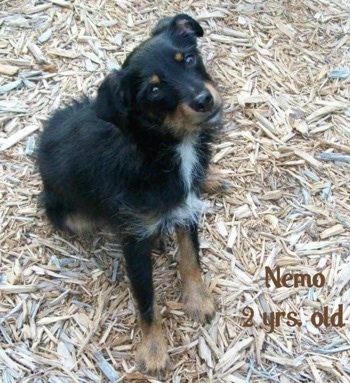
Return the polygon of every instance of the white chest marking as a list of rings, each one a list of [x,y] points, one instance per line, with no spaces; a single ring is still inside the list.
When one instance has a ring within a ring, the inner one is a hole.
[[[189,192],[185,201],[184,204],[173,210],[171,214],[171,218],[173,222],[173,226],[175,224],[180,226],[195,222],[197,223],[200,217],[204,204],[195,194],[194,192]]]
[[[177,148],[178,153],[181,161],[181,173],[184,184],[187,192],[191,191],[193,172],[198,164],[198,160],[194,145],[195,145],[195,140],[193,137],[189,137],[182,142]]]
[[[193,223],[198,223],[202,212],[206,205],[196,196],[194,192],[189,192],[186,199],[183,204],[174,209],[163,216],[157,219],[152,222],[148,222],[139,233],[140,236],[143,237],[149,236],[155,233],[159,228],[162,233],[172,232],[175,226],[187,227]]]
[[[198,165],[198,159],[195,148],[196,142],[195,137],[189,137],[177,146],[176,150],[180,160],[180,173],[185,189],[185,199],[182,204],[171,210],[161,217],[156,217],[153,221],[152,219],[140,226],[140,236],[143,237],[151,235],[155,233],[159,229],[163,232],[169,232],[176,226],[186,227],[193,223],[197,223],[199,219],[204,206],[203,202],[198,198],[193,190],[192,185],[193,176]]]

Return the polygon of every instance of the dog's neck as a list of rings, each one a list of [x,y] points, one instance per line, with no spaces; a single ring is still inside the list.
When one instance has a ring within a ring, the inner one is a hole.
[[[194,188],[198,188],[198,183],[204,176],[208,163],[210,150],[209,145],[212,141],[212,131],[209,129],[203,129],[183,137],[176,137],[170,129],[165,128],[162,130],[143,120],[139,116],[135,116],[124,131],[128,135],[130,140],[135,146],[136,151],[140,154],[143,164],[153,171],[166,177],[173,177],[176,172],[181,178],[185,193],[189,192]]]

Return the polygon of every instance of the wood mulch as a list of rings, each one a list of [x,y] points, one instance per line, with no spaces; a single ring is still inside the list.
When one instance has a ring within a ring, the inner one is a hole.
[[[167,382],[211,382],[216,383],[271,382],[290,383],[299,382],[350,383],[350,4],[348,0],[146,1],[93,0],[2,1],[0,5],[0,379],[3,383],[119,382],[157,382],[138,372],[134,361],[135,347],[140,337],[134,303],[125,274],[119,245],[103,232],[86,240],[54,231],[37,202],[41,184],[33,155],[43,121],[60,105],[83,94],[94,95],[98,85],[109,70],[119,67],[129,52],[145,38],[156,21],[163,16],[186,12],[198,19],[206,31],[200,45],[209,70],[220,86],[225,102],[225,124],[221,139],[214,149],[213,166],[234,186],[224,195],[205,196],[209,206],[201,222],[201,252],[205,278],[217,301],[218,313],[212,324],[203,327],[187,319],[182,310],[176,263],[176,245],[169,239],[166,253],[155,253],[155,284],[172,362]],[[266,267],[270,267],[276,276],[278,265],[281,273],[324,274],[324,286],[278,287],[266,280]],[[343,323],[317,324],[312,318],[327,311],[329,318],[340,310]],[[281,317],[277,321],[277,312],[294,315],[299,323]]]

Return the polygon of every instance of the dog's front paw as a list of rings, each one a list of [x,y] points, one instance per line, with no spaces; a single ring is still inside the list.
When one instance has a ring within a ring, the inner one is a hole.
[[[230,182],[226,180],[224,180],[222,176],[214,174],[209,174],[205,180],[201,188],[203,192],[212,195],[212,194],[221,193],[226,193],[231,189],[233,188],[233,184]]]
[[[193,282],[186,285],[183,290],[183,301],[185,313],[193,320],[200,323],[210,323],[215,316],[216,309],[213,297],[206,287],[202,281],[200,282]]]
[[[167,351],[167,345],[166,341],[162,335],[154,337],[148,336],[144,338],[139,346],[137,353],[137,362],[140,370],[144,373],[155,377],[159,380],[164,380],[166,376],[166,373],[170,366],[170,360]]]

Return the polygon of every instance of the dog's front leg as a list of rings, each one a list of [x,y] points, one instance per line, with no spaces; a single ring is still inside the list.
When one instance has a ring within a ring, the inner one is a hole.
[[[152,245],[152,241],[148,239],[140,241],[132,239],[128,239],[124,244],[123,248],[128,276],[130,280],[134,296],[137,302],[140,314],[140,325],[142,332],[142,340],[138,348],[138,353],[137,358],[140,369],[149,374],[160,378],[164,378],[165,372],[169,365],[169,358],[167,352],[167,344],[165,338],[162,333],[161,322],[156,306],[154,295],[152,276],[152,263],[151,259]]]
[[[206,177],[201,187],[201,191],[204,193],[208,193],[210,195],[218,193],[227,193],[233,187],[232,183],[224,179],[224,176],[219,173],[215,168],[211,167],[209,167]]]
[[[202,280],[202,278],[199,260],[199,246],[197,229],[197,225],[193,225],[187,230],[181,228],[177,228],[176,231],[179,244],[179,267],[182,284],[182,295],[185,312],[194,320],[201,323],[210,322],[215,315],[215,306],[213,298]]]

